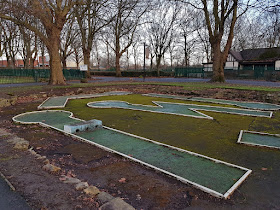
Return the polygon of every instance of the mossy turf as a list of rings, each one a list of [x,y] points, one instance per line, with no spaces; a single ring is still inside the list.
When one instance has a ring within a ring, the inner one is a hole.
[[[149,105],[153,105],[152,100],[159,100],[158,98],[148,97],[137,95],[129,95],[125,96],[110,96],[91,99],[71,100],[67,104],[65,110],[73,112],[75,116],[82,119],[89,120],[94,118],[102,120],[104,125],[111,127],[148,138],[171,145],[192,151],[237,164],[243,165],[249,162],[247,157],[252,157],[252,163],[255,156],[259,153],[265,155],[267,152],[270,156],[273,152],[280,156],[280,153],[268,149],[254,148],[237,144],[236,143],[240,130],[249,130],[256,129],[263,132],[273,130],[273,133],[280,133],[280,128],[277,124],[280,120],[280,112],[275,112],[273,119],[266,119],[254,117],[219,113],[204,111],[202,112],[214,118],[214,120],[202,119],[197,119],[189,117],[178,116],[129,110],[117,109],[97,109],[86,107],[88,102],[107,100],[119,100],[137,104]],[[187,103],[180,100],[166,99],[160,99],[161,101]],[[201,104],[210,105],[206,103],[195,102],[195,104]],[[258,165],[252,164],[251,168]]]
[[[246,197],[247,202],[262,202],[262,200],[269,201],[273,205],[277,205],[278,200],[274,197],[280,197],[280,184],[279,179],[280,173],[279,169],[280,151],[266,148],[253,147],[236,143],[240,130],[248,130],[275,133],[280,133],[280,112],[274,112],[273,118],[262,118],[219,113],[202,111],[204,113],[214,118],[214,120],[202,119],[198,119],[187,117],[120,109],[98,109],[90,108],[85,105],[89,102],[107,100],[120,100],[138,104],[153,105],[152,100],[159,100],[158,98],[146,97],[139,95],[129,95],[125,96],[113,96],[90,99],[70,100],[64,109],[73,112],[76,117],[87,120],[94,119],[98,119],[102,120],[104,125],[111,127],[144,137],[167,144],[195,152],[214,158],[245,167],[253,170],[253,172],[244,184],[241,185],[239,193]],[[179,100],[167,99],[161,99],[162,101],[188,103]],[[195,103],[197,104],[206,104],[208,103]]]

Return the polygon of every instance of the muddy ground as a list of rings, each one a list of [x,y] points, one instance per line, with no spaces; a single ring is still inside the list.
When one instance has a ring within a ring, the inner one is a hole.
[[[234,208],[239,209],[248,207],[243,206],[244,201],[238,190],[234,194],[232,199],[226,200],[216,198],[167,176],[128,160],[122,157],[102,150],[94,146],[79,141],[55,131],[34,125],[30,126],[19,125],[12,122],[12,117],[18,114],[36,110],[37,106],[49,96],[69,95],[113,91],[132,91],[136,93],[148,93],[153,92],[175,94],[190,96],[201,96],[240,100],[263,101],[273,100],[276,104],[279,99],[277,93],[270,93],[264,92],[216,89],[189,91],[180,87],[149,85],[124,85],[120,86],[86,88],[48,89],[43,92],[29,91],[13,94],[0,93],[1,98],[9,99],[13,98],[11,105],[0,108],[0,121],[1,127],[18,136],[28,140],[36,152],[47,157],[52,163],[62,168],[62,171],[57,174],[51,174],[41,169],[44,164],[42,160],[38,160],[27,151],[18,151],[13,149],[11,145],[4,140],[0,141],[0,169],[7,178],[33,209],[97,209],[101,205],[99,201],[75,190],[71,185],[62,183],[58,178],[63,174],[71,175],[96,186],[101,190],[107,192],[116,197],[120,197],[137,209],[184,209],[190,207],[195,209],[216,208],[223,209]],[[278,208],[267,204],[267,208],[272,209]],[[256,205],[251,208],[258,208]]]

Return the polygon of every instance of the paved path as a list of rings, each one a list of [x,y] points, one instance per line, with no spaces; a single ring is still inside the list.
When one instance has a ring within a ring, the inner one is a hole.
[[[146,83],[147,82],[172,82],[170,83],[179,82],[185,82],[183,83],[192,82],[206,82],[210,81],[210,79],[196,78],[183,78],[163,77],[159,78],[155,77],[149,77],[145,78]],[[257,86],[276,87],[280,87],[280,82],[261,81],[257,80],[226,80],[226,82],[232,84],[251,85]],[[142,82],[144,78],[132,77],[119,77],[121,78],[115,77],[95,76],[97,77],[92,77],[97,80],[95,80],[89,81],[92,82],[103,82],[126,81],[135,81]]]
[[[0,177],[0,209],[7,210],[27,210],[31,209],[27,204],[25,200],[16,192],[11,190],[9,186],[1,176]]]
[[[183,78],[163,77],[159,78],[155,77],[147,77],[146,79],[145,77],[145,82],[162,82],[166,83],[171,82],[169,83],[180,82],[184,83],[191,82],[208,82],[209,80],[210,79],[194,78]],[[230,84],[251,85],[255,86],[274,87],[280,87],[280,82],[258,81],[260,80],[226,80],[226,82]],[[127,81],[131,81],[142,82],[144,78],[132,77],[121,77],[101,76],[95,76],[94,75],[93,80],[88,81],[91,83],[100,82],[114,82]],[[0,84],[0,88],[15,87],[34,86],[43,85],[47,85],[47,83],[21,83],[17,84]],[[78,83],[81,81],[69,81],[68,83],[72,84],[74,83]]]

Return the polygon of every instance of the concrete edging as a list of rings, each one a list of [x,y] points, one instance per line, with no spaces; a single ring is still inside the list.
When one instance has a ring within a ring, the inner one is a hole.
[[[104,146],[88,140],[82,137],[78,136],[74,134],[68,133],[63,130],[54,127],[41,122],[25,122],[19,121],[15,119],[16,117],[32,113],[47,112],[62,112],[69,113],[69,118],[75,119],[81,121],[85,121],[80,119],[73,117],[73,113],[68,111],[60,110],[48,110],[46,111],[38,111],[23,113],[13,117],[13,121],[22,124],[38,124],[44,127],[52,128],[65,134],[70,136],[101,148],[107,151],[118,154],[129,159],[139,163],[171,176],[184,183],[190,184],[195,187],[216,197],[227,199],[247,177],[251,174],[252,170],[236,165],[229,163],[203,155],[178,148],[165,144],[161,143],[139,136],[115,129],[103,126],[105,129],[109,129],[127,135],[141,139],[147,141],[160,145],[164,146],[183,152],[189,153],[189,154],[205,158],[210,160],[216,163],[220,163],[246,171],[246,172],[224,195],[216,191],[196,183],[162,169],[159,168],[127,155],[109,148]]]

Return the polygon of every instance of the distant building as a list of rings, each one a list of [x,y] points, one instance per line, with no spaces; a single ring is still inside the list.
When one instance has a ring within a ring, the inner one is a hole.
[[[0,67],[5,68],[9,65],[8,64],[7,60],[0,60]]]
[[[37,67],[49,67],[49,60],[45,55],[44,57],[40,56],[39,57]]]
[[[260,69],[265,71],[266,70],[280,70],[280,47],[276,48],[266,48],[252,49],[248,49],[238,52],[230,49],[225,66],[225,71],[226,69],[241,70],[256,70]],[[203,63],[205,71],[212,71],[213,62],[209,62],[211,63]]]
[[[42,67],[48,68],[49,66],[49,60],[44,56],[45,57],[40,56],[38,59],[34,60],[34,67],[39,67],[44,68]],[[24,68],[24,60],[20,59],[16,59],[18,60],[15,60],[15,67],[18,68]],[[7,68],[9,66],[7,60],[0,60],[0,68]]]

